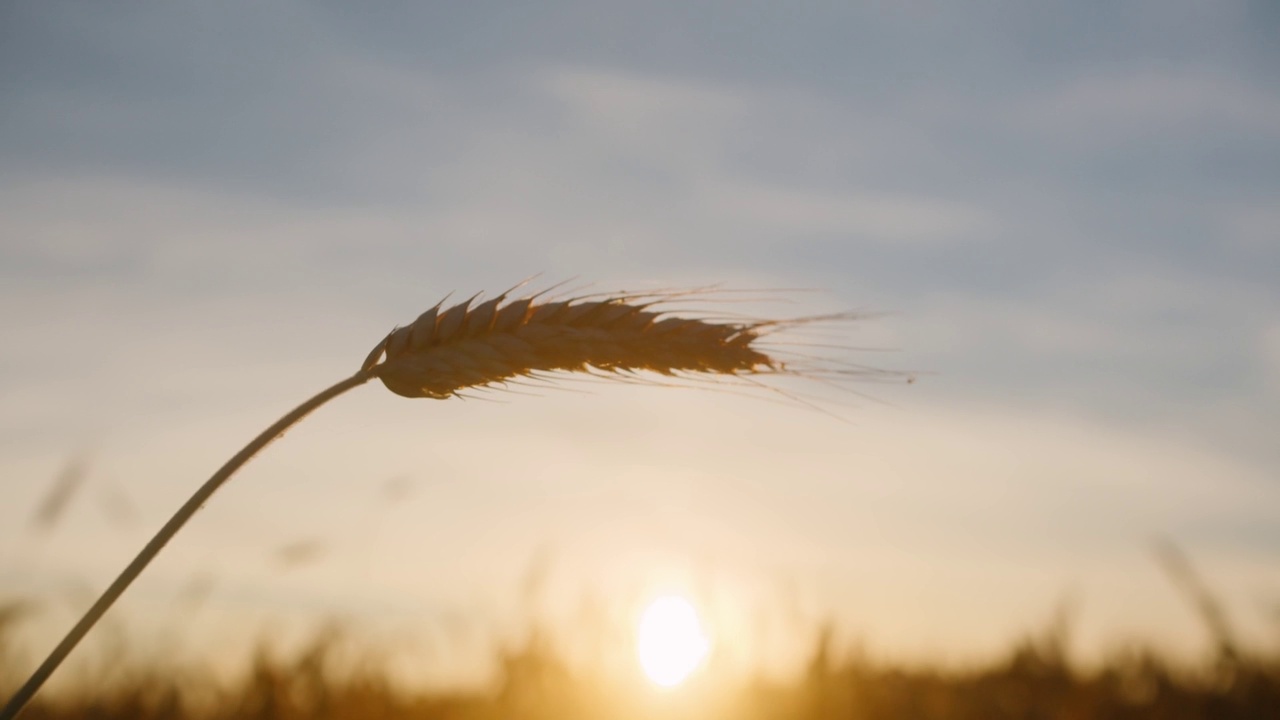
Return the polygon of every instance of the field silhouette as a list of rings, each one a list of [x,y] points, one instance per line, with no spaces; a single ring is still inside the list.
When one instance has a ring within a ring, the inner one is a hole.
[[[819,632],[802,670],[786,679],[748,678],[738,682],[703,685],[696,681],[666,694],[649,687],[619,685],[567,661],[544,632],[531,631],[518,646],[493,649],[496,674],[487,686],[462,690],[410,690],[390,680],[378,650],[362,650],[359,635],[330,625],[318,630],[299,651],[283,655],[260,645],[236,680],[221,683],[198,667],[176,665],[154,657],[142,663],[104,663],[60,691],[40,694],[22,716],[33,720],[116,719],[280,720],[309,718],[459,720],[617,718],[718,718],[752,720],[770,718],[930,719],[955,718],[1259,719],[1280,717],[1280,656],[1243,653],[1228,636],[1218,635],[1214,650],[1195,664],[1177,663],[1148,649],[1132,646],[1089,670],[1074,666],[1065,653],[1070,624],[1063,620],[1012,646],[1000,661],[958,669],[874,662],[837,645],[830,630]],[[0,606],[0,687],[9,692],[20,683],[32,659],[19,656],[12,634],[36,610],[32,601],[11,600]],[[1207,630],[1217,634],[1225,626],[1207,591],[1188,575],[1187,595],[1198,602]],[[1189,569],[1184,559],[1168,565],[1174,572]],[[125,647],[112,651],[119,659],[134,655]]]
[[[1141,646],[1122,646],[1101,663],[1084,668],[1070,659],[1071,616],[1066,605],[1044,629],[1012,645],[999,660],[961,667],[876,661],[836,640],[833,624],[815,628],[804,666],[784,678],[755,675],[730,680],[716,675],[714,666],[671,693],[642,683],[637,669],[630,684],[569,658],[555,640],[599,640],[614,636],[587,623],[559,637],[530,620],[522,640],[491,648],[492,677],[486,685],[452,689],[406,687],[389,668],[391,654],[355,627],[335,622],[321,624],[292,652],[281,652],[263,637],[233,679],[147,649],[108,623],[109,642],[86,652],[90,659],[56,687],[37,695],[21,716],[33,720],[105,720],[356,719],[399,718],[427,720],[717,718],[751,720],[794,718],[903,719],[1226,719],[1280,718],[1280,646],[1263,652],[1237,638],[1227,611],[1186,554],[1170,540],[1156,542],[1152,556],[1211,640],[1205,655],[1189,663]],[[0,596],[0,696],[8,697],[27,678],[41,648],[22,642],[24,628],[58,599],[50,595]],[[75,455],[51,483],[27,530],[33,542],[43,543],[61,527],[67,507],[85,488],[86,460]],[[279,573],[298,565],[324,561],[327,546],[316,539],[301,539],[275,548],[270,555]],[[217,579],[198,575],[178,602],[199,605]],[[536,584],[547,558],[534,559],[527,582]],[[526,587],[522,603],[537,603]]]

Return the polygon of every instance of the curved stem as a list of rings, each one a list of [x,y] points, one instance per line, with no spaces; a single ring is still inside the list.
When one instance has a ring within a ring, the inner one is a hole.
[[[377,371],[369,367],[315,395],[284,416],[257,436],[210,477],[155,535],[103,593],[0,712],[0,720],[13,720],[80,641],[180,529],[235,472],[258,452],[315,409],[337,396],[368,381]]]

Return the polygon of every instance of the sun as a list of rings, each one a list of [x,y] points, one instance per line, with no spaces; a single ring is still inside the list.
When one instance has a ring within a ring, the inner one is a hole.
[[[640,665],[647,677],[661,687],[674,687],[686,679],[704,660],[710,647],[694,607],[684,598],[672,594],[653,599],[644,612],[637,627],[637,654]]]

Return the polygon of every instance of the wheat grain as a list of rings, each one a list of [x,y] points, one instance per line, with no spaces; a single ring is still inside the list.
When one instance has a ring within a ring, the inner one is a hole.
[[[467,388],[484,387],[540,372],[597,370],[613,373],[648,371],[666,375],[684,373],[730,375],[775,371],[780,364],[752,344],[759,338],[757,323],[722,323],[671,315],[653,308],[654,302],[640,302],[641,296],[622,294],[601,299],[579,298],[538,303],[534,297],[507,301],[504,294],[472,307],[473,298],[442,310],[439,303],[407,326],[394,329],[374,350],[365,365],[392,391],[406,397],[448,398]]]

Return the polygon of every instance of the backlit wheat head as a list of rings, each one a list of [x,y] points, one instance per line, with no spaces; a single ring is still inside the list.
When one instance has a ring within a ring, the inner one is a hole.
[[[264,430],[202,485],[160,530],[91,607],[0,712],[0,720],[12,720],[95,623],[196,511],[251,457],[320,405],[376,377],[392,392],[408,397],[448,398],[468,389],[498,386],[523,378],[543,379],[544,373],[588,373],[613,379],[632,379],[634,373],[649,372],[684,378],[732,379],[751,383],[755,374],[799,375],[813,380],[899,376],[827,358],[799,358],[800,364],[783,363],[778,353],[763,351],[760,341],[766,332],[831,321],[855,320],[858,315],[831,315],[780,321],[722,321],[681,315],[663,310],[675,299],[699,293],[659,292],[648,294],[625,293],[576,297],[565,300],[540,299],[540,295],[508,300],[508,292],[473,306],[474,298],[442,310],[440,303],[407,326],[395,329],[376,346],[356,373],[317,394]]]
[[[472,307],[473,298],[443,310],[437,304],[408,326],[395,329],[376,348],[365,363],[392,392],[408,397],[447,398],[466,388],[481,387],[540,372],[597,370],[617,374],[643,370],[668,375],[682,373],[728,375],[778,370],[779,364],[755,346],[758,325],[725,323],[673,316],[651,308],[657,303],[641,301],[642,296],[623,294],[598,299],[578,298],[540,303],[529,297],[507,301],[506,293]]]

